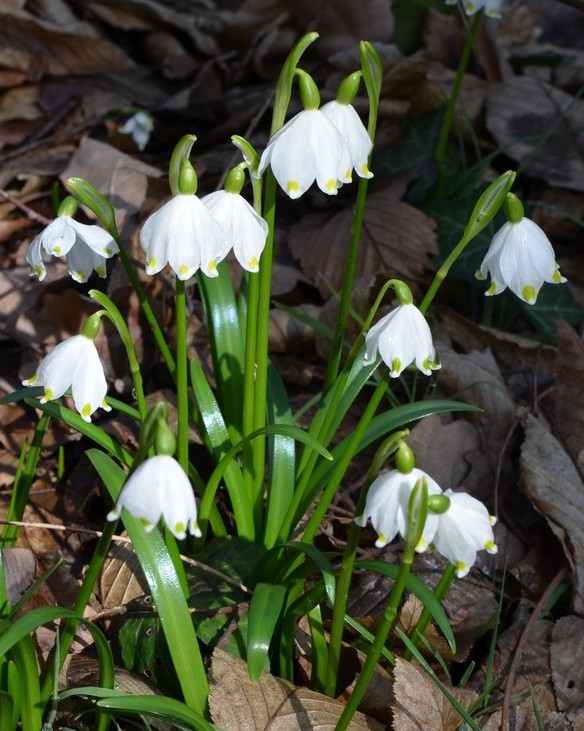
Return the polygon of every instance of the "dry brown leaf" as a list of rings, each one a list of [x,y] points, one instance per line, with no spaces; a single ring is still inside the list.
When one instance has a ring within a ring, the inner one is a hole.
[[[321,0],[317,4],[312,0],[282,0],[281,5],[291,13],[304,29],[318,31],[320,36],[316,51],[327,56],[357,45],[363,38],[371,42],[389,42],[392,36],[394,23],[390,5],[386,0],[362,0],[358,4],[348,0]]]
[[[216,648],[213,655],[210,677],[210,692],[209,703],[213,722],[226,731],[305,731],[333,731],[343,709],[343,705],[337,701],[305,688],[297,687],[286,681],[266,673],[262,674],[258,682],[254,683],[249,679],[246,663]],[[382,731],[384,727],[376,721],[357,712],[348,727],[349,731]]]
[[[99,580],[100,600],[105,609],[127,605],[133,600],[148,594],[149,590],[138,560],[132,546],[117,542],[111,546],[108,558],[104,564]]]
[[[281,353],[299,353],[314,352],[315,340],[315,329],[284,310],[275,309],[270,311],[269,334],[269,350]],[[318,321],[320,309],[315,305],[301,305],[296,309]]]
[[[357,277],[370,278],[379,271],[387,272],[388,276],[405,279],[415,291],[417,284],[422,283],[424,271],[431,267],[431,260],[438,252],[434,221],[416,208],[401,200],[408,181],[402,180],[393,182],[387,187],[370,195],[367,200],[364,218],[362,241],[357,266]],[[340,289],[349,245],[353,214],[348,208],[334,215],[315,213],[305,216],[290,234],[289,242],[293,255],[299,259],[301,268],[319,289],[324,298],[328,298],[331,293],[330,288]]]
[[[540,79],[529,76],[519,76],[491,87],[487,95],[487,126],[499,145],[504,148],[505,154],[516,160],[526,163],[526,173],[542,178],[552,185],[580,191],[584,191],[584,161],[580,152],[584,146],[584,106],[574,98]]]
[[[12,605],[16,604],[35,579],[37,563],[35,556],[31,550],[27,548],[14,547],[1,549],[4,568],[7,596],[8,600]]]
[[[584,378],[584,345],[581,339],[570,325],[564,321],[557,320],[556,325],[558,336],[558,344],[555,368],[556,384],[554,395],[554,410],[558,433],[567,450],[572,458],[579,467],[582,475],[584,472],[584,392],[582,385]]]
[[[394,672],[394,691],[396,699],[394,707],[394,718],[393,727],[394,731],[456,731],[461,722],[461,716],[456,710],[427,673],[397,656]],[[446,686],[450,692],[467,711],[478,696],[474,691]]]
[[[567,616],[559,619],[554,625],[550,650],[550,658],[553,682],[558,709],[565,712],[576,729],[584,729],[584,676],[582,672],[584,661],[584,619],[573,616]]]
[[[525,420],[525,439],[521,449],[520,465],[521,469],[519,486],[535,507],[546,519],[551,529],[560,541],[573,572],[572,579],[573,594],[572,599],[574,611],[580,614],[584,613],[584,536],[581,529],[584,524],[584,484],[572,461],[559,442],[537,418],[528,414]]]

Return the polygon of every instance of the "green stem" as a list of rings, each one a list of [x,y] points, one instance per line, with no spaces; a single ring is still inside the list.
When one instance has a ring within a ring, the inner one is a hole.
[[[255,362],[255,390],[253,406],[254,432],[266,425],[266,411],[268,364],[268,344],[272,270],[273,266],[276,193],[276,181],[270,169],[266,174],[265,189],[264,218],[268,225],[269,230],[265,248],[261,258],[261,265],[259,276]],[[253,441],[253,468],[254,486],[252,497],[256,535],[261,535],[263,520],[263,501],[265,446],[265,437],[261,436]]]
[[[438,583],[435,588],[433,594],[439,602],[443,600],[455,577],[456,572],[456,568],[453,564],[449,564],[443,573]],[[422,638],[432,618],[431,612],[426,608],[424,608],[411,635],[411,639],[414,645],[418,645]],[[412,657],[412,653],[407,649],[403,655],[404,659],[409,661]]]
[[[188,475],[188,436],[189,414],[188,380],[187,371],[188,366],[187,349],[186,294],[185,282],[176,277],[176,296],[175,300],[176,308],[176,375],[178,420],[177,439],[177,460]]]
[[[390,382],[390,373],[387,369],[378,384],[357,425],[345,450],[337,463],[328,483],[309,520],[301,541],[310,543],[318,530],[339,485],[345,474],[346,470],[356,451],[368,426],[384,396]]]
[[[397,617],[399,604],[405,590],[415,553],[413,545],[409,546],[407,542],[397,576],[386,606],[383,617],[353,691],[335,727],[335,731],[345,731],[358,707],[368,686],[380,658],[387,639],[395,624]]]
[[[163,333],[144,291],[143,287],[124,247],[120,237],[117,234],[114,238],[119,248],[119,256],[130,282],[132,287],[138,298],[143,312],[149,325],[162,356],[173,378],[176,377],[176,367],[174,359],[167,344]]]
[[[439,166],[438,178],[434,190],[434,198],[443,199],[446,180],[446,167],[445,158],[447,145],[453,123],[462,85],[481,19],[482,12],[478,12],[471,21],[469,30],[461,56],[452,90],[447,103],[435,153],[435,158]]]
[[[449,255],[436,273],[434,278],[418,309],[425,315],[438,290],[447,276],[453,264],[473,238],[466,235],[464,235]]]
[[[336,379],[340,363],[355,277],[362,231],[369,180],[365,178],[360,178],[357,195],[355,212],[348,255],[345,267],[344,276],[336,323],[331,345],[331,349],[323,389],[324,395]]]

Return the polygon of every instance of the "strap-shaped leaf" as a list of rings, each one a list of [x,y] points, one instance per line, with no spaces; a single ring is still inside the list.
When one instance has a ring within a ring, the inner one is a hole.
[[[247,659],[248,672],[251,680],[257,681],[265,668],[268,657],[268,653],[273,634],[285,604],[287,593],[287,587],[280,584],[260,583],[255,587],[249,609]]]

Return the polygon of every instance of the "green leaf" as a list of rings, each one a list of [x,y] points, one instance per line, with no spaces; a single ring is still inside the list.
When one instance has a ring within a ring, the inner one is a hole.
[[[270,438],[269,445],[270,462],[269,467],[267,499],[267,513],[264,537],[264,545],[269,548],[275,544],[284,517],[293,497],[295,481],[295,443],[293,438],[276,434]],[[268,364],[267,420],[269,424],[293,426],[293,419],[287,393],[279,375],[272,363]]]
[[[208,694],[208,685],[194,628],[180,582],[170,555],[159,530],[146,533],[141,522],[124,511],[123,521],[148,583],[153,599],[161,618],[168,646],[186,703],[200,713],[204,712]],[[107,488],[113,501],[117,500],[126,476],[122,469],[115,464],[108,456],[94,448],[86,453]]]
[[[96,215],[110,235],[115,239],[119,239],[114,210],[112,205],[108,198],[87,181],[79,177],[72,177],[68,179],[67,183],[80,201]]]
[[[408,590],[414,594],[430,612],[435,622],[442,632],[449,645],[452,652],[456,653],[456,641],[447,616],[441,604],[436,598],[430,589],[419,579],[415,575],[410,574],[407,580],[406,586]],[[389,563],[385,561],[377,560],[357,560],[355,563],[355,569],[363,569],[384,575],[395,580],[399,571],[399,565]]]
[[[259,583],[254,590],[249,610],[247,667],[249,675],[252,681],[257,681],[262,673],[267,667],[269,646],[275,629],[285,604],[288,588],[280,584]]]
[[[4,691],[0,691],[0,728],[4,731],[12,731],[15,729],[18,722],[18,718],[14,719],[15,711],[14,702],[10,694]]]
[[[552,285],[545,283],[538,295],[536,303],[532,306],[517,299],[517,301],[525,315],[529,318],[543,338],[548,342],[553,344],[557,344],[557,334],[554,319],[562,319],[573,325],[579,325],[584,320],[584,309],[575,299],[569,287],[564,285]]]
[[[233,442],[237,441],[242,435],[244,351],[242,332],[236,300],[226,261],[218,265],[218,276],[212,279],[199,272],[197,276],[202,299],[204,304],[220,408]]]

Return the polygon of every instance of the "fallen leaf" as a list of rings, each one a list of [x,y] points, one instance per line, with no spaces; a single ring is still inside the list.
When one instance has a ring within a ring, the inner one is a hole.
[[[461,716],[427,673],[397,656],[394,671],[394,691],[396,699],[393,709],[394,713],[393,731],[457,731],[461,722]],[[446,686],[449,691],[467,711],[478,696],[474,691]]]
[[[491,87],[487,94],[487,111],[486,124],[500,147],[513,159],[525,163],[525,173],[542,178],[551,185],[580,191],[584,191],[584,161],[580,152],[584,146],[584,107],[573,97],[536,77],[524,75],[516,77]]]
[[[584,661],[584,619],[580,617],[567,616],[561,618],[555,623],[552,633],[552,640],[550,648],[550,658],[553,682],[558,709],[565,712],[575,729],[584,729],[584,676],[581,671]]]
[[[266,673],[255,683],[249,679],[246,663],[216,648],[213,654],[210,676],[210,689],[209,704],[213,722],[226,731],[295,731],[333,731],[343,709],[343,705],[337,701],[305,688],[297,687],[286,681]],[[383,731],[384,725],[357,712],[348,727],[349,731]]]
[[[37,563],[34,553],[28,548],[13,547],[1,549],[7,596],[8,600],[12,605],[16,604],[21,597],[34,581],[36,572]]]
[[[581,474],[584,474],[584,392],[582,388],[584,377],[584,345],[580,337],[570,325],[564,321],[557,320],[556,325],[558,336],[558,343],[555,367],[556,385],[554,396],[554,411],[558,433],[569,454],[579,467]]]
[[[584,524],[584,484],[572,461],[559,442],[542,423],[539,419],[529,414],[525,418],[525,439],[521,448],[519,487],[530,500],[538,512],[542,514],[561,543],[572,570],[572,600],[574,612],[584,614],[584,536],[581,529]]]
[[[434,221],[419,210],[400,199],[406,190],[407,180],[394,180],[389,186],[368,196],[365,210],[361,245],[357,265],[357,277],[370,278],[379,271],[385,271],[389,277],[405,279],[413,290],[424,281],[424,272],[432,267],[431,260],[438,252]],[[332,288],[337,291],[341,288],[344,267],[348,252],[353,215],[352,209],[347,209],[335,214],[310,213],[290,233],[289,242],[293,255],[299,259],[301,268],[316,285],[324,298],[330,297]]]

